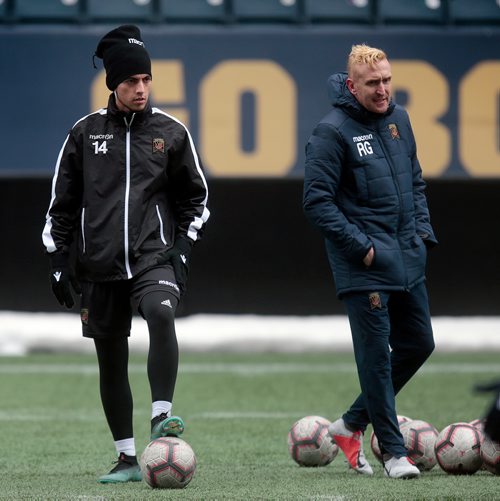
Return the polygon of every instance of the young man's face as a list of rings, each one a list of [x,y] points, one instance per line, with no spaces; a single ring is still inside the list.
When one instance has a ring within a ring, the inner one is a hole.
[[[392,77],[390,64],[386,58],[372,66],[365,64],[356,65],[352,70],[352,74],[347,80],[347,84],[348,88],[360,104],[368,110],[375,113],[385,113],[388,108],[392,92],[391,81]]]
[[[149,97],[150,87],[152,79],[150,75],[144,74],[138,74],[130,77],[119,84],[115,91],[116,103],[119,110],[126,112],[130,111],[135,112],[142,111],[145,107]]]

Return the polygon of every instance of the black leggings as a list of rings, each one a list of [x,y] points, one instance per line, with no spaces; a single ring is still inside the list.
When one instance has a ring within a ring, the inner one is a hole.
[[[145,295],[141,302],[140,311],[148,325],[150,341],[147,369],[152,401],[164,400],[172,403],[174,392],[178,366],[178,347],[174,323],[177,300],[173,295],[162,291],[155,291]],[[108,424],[115,441],[133,437],[133,400],[128,377],[128,361],[129,355],[128,338],[111,338],[94,339],[99,367],[101,400]],[[169,300],[172,307],[161,303]]]

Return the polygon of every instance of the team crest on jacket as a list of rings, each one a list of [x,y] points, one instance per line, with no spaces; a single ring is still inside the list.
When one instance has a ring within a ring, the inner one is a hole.
[[[382,308],[381,300],[380,296],[378,292],[374,292],[369,294],[369,298],[370,308],[373,310],[377,308],[380,309]]]
[[[391,137],[393,140],[397,139],[399,140],[400,138],[399,131],[396,124],[389,124],[388,126],[391,136]]]
[[[153,153],[157,152],[164,153],[165,151],[165,143],[163,138],[154,138],[152,142],[152,149]]]

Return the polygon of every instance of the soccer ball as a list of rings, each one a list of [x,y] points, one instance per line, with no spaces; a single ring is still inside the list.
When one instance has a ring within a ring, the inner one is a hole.
[[[383,459],[378,440],[376,436],[372,430],[370,438],[370,443],[371,449],[374,455],[379,462],[383,465]],[[398,415],[397,417],[400,428],[402,424],[408,422],[413,420],[406,416]]]
[[[490,472],[496,475],[500,475],[500,442],[494,441],[486,435],[484,435],[481,444],[481,457],[483,461],[484,468]]]
[[[436,458],[441,468],[446,472],[452,474],[473,474],[482,467],[482,461],[480,452],[481,444],[481,432],[476,428],[468,423],[462,422],[457,422],[449,425],[440,432],[436,440],[435,447]]]
[[[413,461],[420,471],[429,471],[435,466],[437,462],[434,448],[438,432],[435,427],[425,421],[419,420],[414,420],[400,424],[400,429],[404,440],[405,446],[408,451],[408,457]]]
[[[312,467],[324,466],[332,462],[338,453],[338,446],[332,440],[328,433],[328,428],[331,423],[329,420],[319,416],[306,416],[293,424],[288,434],[288,450],[293,460],[301,466]]]
[[[484,430],[484,424],[485,420],[480,418],[476,418],[468,423],[470,424],[480,431],[482,437]],[[483,460],[483,463],[480,469],[482,470],[486,470],[487,469]]]
[[[479,419],[474,419],[468,423],[476,428],[478,428],[482,433],[484,426],[484,419],[477,418]]]
[[[150,442],[142,453],[140,460],[141,470],[143,478],[148,485],[153,488],[184,488],[193,478],[196,468],[196,457],[193,450],[189,444],[180,438],[174,437],[161,437]]]

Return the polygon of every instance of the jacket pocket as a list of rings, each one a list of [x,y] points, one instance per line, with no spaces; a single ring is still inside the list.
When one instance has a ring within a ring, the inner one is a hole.
[[[367,270],[379,271],[384,272],[393,270],[396,267],[400,267],[400,250],[397,241],[389,235],[374,236],[370,234],[370,240],[372,241],[374,252],[374,258],[371,265]]]

